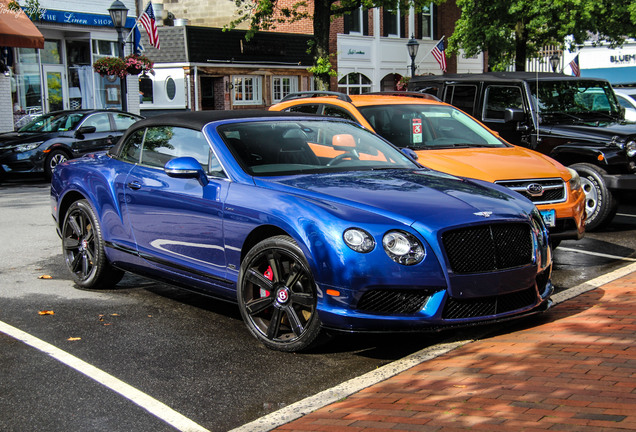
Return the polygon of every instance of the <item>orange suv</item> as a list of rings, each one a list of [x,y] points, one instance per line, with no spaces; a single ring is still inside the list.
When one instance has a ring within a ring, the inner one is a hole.
[[[510,144],[472,117],[431,95],[411,92],[373,93],[354,95],[324,91],[291,93],[279,103],[272,106],[269,110],[321,114],[349,119],[375,132],[398,147],[412,149],[424,166],[461,177],[475,178],[505,186],[520,193],[536,204],[550,230],[551,237],[554,247],[563,239],[579,239],[583,237],[585,218],[584,196],[578,174],[549,157],[528,149]]]

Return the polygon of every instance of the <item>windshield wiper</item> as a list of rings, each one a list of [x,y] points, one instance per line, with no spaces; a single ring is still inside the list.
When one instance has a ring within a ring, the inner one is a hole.
[[[578,114],[589,116],[589,117],[602,116],[605,118],[610,119],[614,121],[618,121],[618,117],[607,113],[595,111],[591,111],[589,112],[580,113]]]
[[[550,112],[541,112],[540,115],[541,117],[552,116],[558,116],[567,117],[579,122],[583,122],[585,120],[577,116],[566,112],[558,111],[552,111]]]

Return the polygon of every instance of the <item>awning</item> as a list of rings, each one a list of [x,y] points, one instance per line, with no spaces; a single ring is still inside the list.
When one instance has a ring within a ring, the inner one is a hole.
[[[636,84],[636,66],[624,66],[622,67],[587,69],[581,69],[581,77],[589,77],[602,78],[608,80],[613,85],[617,85]]]
[[[21,10],[17,11],[10,10],[8,6],[10,0],[0,0],[0,46],[10,47],[33,48],[42,49],[44,46],[44,38],[40,32],[25,13]]]

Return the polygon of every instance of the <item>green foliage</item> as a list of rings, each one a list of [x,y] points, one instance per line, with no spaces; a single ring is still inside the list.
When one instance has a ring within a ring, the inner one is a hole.
[[[605,40],[611,45],[621,45],[627,36],[636,35],[636,4],[627,0],[498,0],[487,2],[480,0],[455,0],[461,11],[461,17],[456,23],[455,33],[449,37],[448,53],[457,53],[459,49],[463,49],[466,56],[472,56],[487,51],[491,70],[503,70],[516,59],[518,67],[525,64],[525,59],[535,57],[545,45],[563,45],[566,38],[570,37],[570,49],[588,39],[590,34],[597,34],[601,40]]]
[[[332,69],[332,65],[328,57],[321,57],[317,58],[314,66],[307,69],[316,75],[321,75],[336,76],[337,72]]]

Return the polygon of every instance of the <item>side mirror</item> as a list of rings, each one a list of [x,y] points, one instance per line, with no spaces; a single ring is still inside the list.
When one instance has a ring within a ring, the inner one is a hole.
[[[164,170],[168,176],[176,178],[188,178],[197,179],[202,186],[206,186],[209,182],[207,176],[200,163],[192,157],[181,157],[170,160],[164,165]]]
[[[77,138],[86,134],[95,133],[96,131],[96,127],[94,126],[83,126],[76,130],[75,135]]]
[[[525,120],[525,113],[523,110],[516,108],[506,108],[504,111],[504,119],[505,123],[514,122],[521,122]]]
[[[416,152],[409,148],[403,147],[404,148],[400,148],[400,151],[407,156],[412,159],[417,161],[419,158]]]

